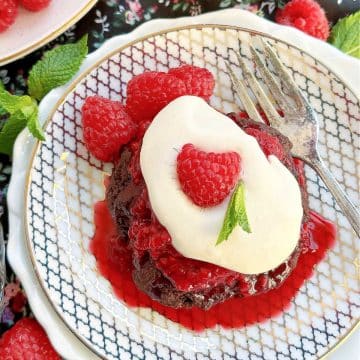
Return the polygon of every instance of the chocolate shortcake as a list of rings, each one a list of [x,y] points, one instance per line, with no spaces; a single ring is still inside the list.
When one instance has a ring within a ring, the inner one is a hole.
[[[301,229],[307,220],[308,212],[308,203],[301,172],[291,155],[291,144],[288,139],[269,126],[250,120],[244,113],[238,114],[233,113],[228,115],[228,120],[232,122],[247,135],[255,139],[265,156],[275,156],[294,178],[299,181],[299,192],[301,197],[302,215],[295,247],[286,258],[273,268],[263,272],[255,273],[244,273],[238,272],[233,269],[185,256],[175,248],[168,230],[161,223],[154,212],[150,201],[147,186],[141,171],[140,156],[142,145],[142,136],[123,148],[119,159],[115,165],[106,194],[107,202],[111,213],[116,223],[120,237],[131,248],[133,256],[134,270],[132,275],[137,287],[154,299],[165,305],[177,308],[186,308],[194,306],[207,309],[216,304],[232,297],[240,297],[251,296],[266,292],[281,285],[296,265],[299,254],[302,250],[308,248],[307,238],[301,235]],[[165,202],[171,201],[164,192],[163,197]],[[212,244],[215,250],[223,245]],[[184,223],[183,226],[191,228],[191,224]],[[172,211],[176,212],[175,204]],[[180,148],[173,150],[180,152]],[[193,203],[192,206],[201,207]],[[177,191],[181,192],[180,185]],[[226,241],[237,241],[234,239]]]

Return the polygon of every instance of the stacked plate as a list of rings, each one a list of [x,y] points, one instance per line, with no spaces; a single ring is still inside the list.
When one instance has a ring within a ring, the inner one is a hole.
[[[95,4],[98,0],[79,0],[75,1],[69,0],[52,1],[46,9],[39,12],[33,12],[27,11],[21,7],[15,23],[8,29],[4,32],[0,34],[0,66],[4,65],[21,58],[46,44],[67,30],[88,12]]]
[[[45,328],[58,352],[68,359],[89,359],[98,356],[108,359],[145,358],[178,359],[249,359],[310,359],[322,357],[340,344],[354,329],[360,317],[359,284],[359,242],[326,188],[311,169],[306,169],[310,206],[338,225],[337,244],[315,270],[313,277],[303,285],[289,309],[279,316],[261,324],[231,330],[218,327],[199,333],[192,332],[149,309],[129,307],[116,298],[109,283],[97,271],[95,259],[88,249],[93,232],[93,204],[104,197],[103,174],[111,171],[111,167],[96,160],[87,153],[82,142],[80,110],[86,96],[97,94],[116,100],[125,98],[125,86],[131,77],[146,70],[166,70],[181,63],[190,63],[208,68],[215,76],[217,83],[211,104],[218,109],[228,112],[240,108],[235,98],[222,59],[227,59],[231,51],[239,51],[247,62],[249,57],[248,45],[264,38],[273,45],[316,111],[320,122],[320,149],[322,157],[355,204],[359,205],[356,154],[359,149],[359,100],[355,94],[360,92],[352,73],[358,63],[325,43],[309,37],[293,29],[281,27],[249,13],[232,9],[191,18],[151,21],[139,27],[132,33],[111,39],[87,58],[74,82],[51,92],[41,103],[40,115],[46,131],[46,142],[36,144],[26,131],[22,133],[15,145],[13,175],[9,190],[10,232],[8,258],[24,286],[34,313]],[[336,69],[340,76],[330,69]]]

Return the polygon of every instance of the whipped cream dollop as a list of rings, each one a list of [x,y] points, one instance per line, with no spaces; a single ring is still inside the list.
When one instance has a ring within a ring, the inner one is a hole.
[[[299,240],[303,213],[300,188],[294,176],[275,156],[266,157],[255,138],[248,135],[226,116],[215,110],[200,98],[192,96],[183,96],[171,102],[157,115],[144,135],[140,158],[141,170],[146,183],[152,208],[161,224],[166,228],[171,236],[173,246],[185,257],[206,261],[245,274],[257,274],[273,269],[282,263],[294,250]],[[237,151],[241,158],[241,179],[244,183],[245,191],[245,202],[251,233],[246,233],[237,225],[227,240],[216,246],[217,237],[222,226],[230,195],[220,205],[209,208],[202,208],[194,204],[181,189],[176,172],[177,156],[182,146],[190,142],[202,150],[209,152],[218,152]]]

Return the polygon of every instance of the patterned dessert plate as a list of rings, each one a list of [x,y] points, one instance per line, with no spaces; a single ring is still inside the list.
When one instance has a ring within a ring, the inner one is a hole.
[[[36,147],[29,165],[29,175],[27,183],[25,221],[29,251],[40,282],[58,314],[82,342],[103,358],[112,359],[157,359],[220,359],[313,359],[324,355],[356,327],[360,315],[359,288],[359,244],[347,221],[322,183],[311,169],[306,169],[307,183],[311,207],[338,225],[338,238],[335,246],[317,267],[312,278],[303,285],[288,310],[277,317],[260,324],[232,330],[217,327],[198,333],[188,330],[150,309],[129,307],[115,296],[109,282],[98,273],[95,259],[88,249],[94,231],[93,218],[93,204],[104,197],[103,176],[111,172],[111,166],[100,162],[89,155],[82,141],[80,110],[86,96],[97,94],[116,100],[125,100],[126,83],[135,75],[147,70],[167,70],[184,62],[208,68],[216,77],[216,89],[210,103],[219,110],[227,112],[239,109],[240,105],[235,98],[223,61],[232,57],[237,50],[250,65],[248,43],[257,44],[260,37],[265,38],[273,45],[316,111],[320,122],[320,151],[332,172],[355,203],[359,203],[358,175],[355,152],[359,151],[358,132],[359,101],[348,86],[330,70],[310,55],[284,42],[254,31],[229,26],[211,25],[197,25],[160,32],[132,42],[120,48],[115,48],[78,78],[56,105],[45,126],[47,140]]]
[[[52,1],[48,7],[40,12],[31,12],[19,7],[19,13],[14,24],[4,32],[0,34],[0,66],[4,65],[22,57],[46,44],[58,36],[73,25],[89,11],[95,4],[97,0],[65,0],[61,1]]]

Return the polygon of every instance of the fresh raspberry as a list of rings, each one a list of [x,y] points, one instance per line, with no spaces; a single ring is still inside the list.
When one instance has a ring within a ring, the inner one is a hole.
[[[189,65],[184,65],[180,67],[174,68],[169,70],[169,74],[171,74],[182,80],[185,84],[187,93],[187,95],[190,95],[202,97],[206,101],[208,101],[213,92],[215,85],[215,80],[212,74],[209,70],[195,66]]]
[[[158,112],[174,99],[186,94],[186,87],[183,81],[173,75],[162,72],[146,72],[132,78],[127,85],[127,92],[126,109],[135,122],[141,122],[150,118],[152,119]]]
[[[177,173],[181,187],[185,194],[197,205],[203,207],[208,207],[220,204],[229,194],[238,180],[240,172],[240,157],[238,153],[234,152],[217,153],[201,151],[191,144],[185,144],[177,157]]]
[[[156,220],[155,220],[150,223],[145,222],[141,221],[133,221],[129,229],[129,237],[133,247],[138,250],[155,250],[164,246],[171,242],[170,236],[165,228]]]
[[[0,359],[9,360],[17,360],[21,359],[34,360],[57,360],[61,358],[59,356],[55,351],[50,342],[45,332],[36,320],[32,318],[23,318],[16,323],[11,329],[4,333],[0,341]]]
[[[18,5],[17,0],[3,0],[1,1],[0,2],[0,32],[4,31],[12,25],[15,21],[18,11]]]
[[[33,12],[39,11],[45,8],[50,4],[51,0],[21,0],[21,3],[24,8],[30,11],[35,11]]]
[[[151,209],[150,202],[148,197],[148,193],[146,188],[144,188],[141,193],[134,201],[131,206],[130,211],[130,212],[133,217],[140,218],[151,218]]]
[[[137,185],[143,180],[143,178],[140,165],[140,154],[141,150],[142,140],[136,140],[132,142],[131,142],[130,146],[129,146],[132,153],[132,155],[130,161],[128,165],[128,170],[131,176],[133,182]]]
[[[246,134],[253,136],[257,141],[262,150],[266,156],[275,155],[281,162],[286,155],[284,152],[284,149],[281,143],[278,138],[262,131],[254,128],[250,128],[246,129]]]
[[[283,9],[278,9],[275,15],[276,22],[283,25],[293,26],[306,33],[322,40],[327,40],[329,33],[329,24],[324,11],[316,1],[312,0],[292,0],[285,5]]]
[[[142,140],[147,129],[150,125],[152,121],[153,120],[144,120],[146,121],[142,121],[138,126],[136,137],[138,140]]]
[[[117,158],[121,146],[127,144],[136,133],[136,126],[126,112],[124,106],[119,102],[113,101],[97,96],[87,97],[82,108],[82,121],[84,138],[85,144],[91,154],[100,160],[105,161],[112,161]]]
[[[161,248],[161,252],[155,257],[152,251],[152,258],[154,259],[156,266],[174,285],[179,291],[197,291],[201,289],[214,287],[218,285],[230,282],[236,279],[239,274],[233,271],[220,267],[216,265],[184,257],[179,253],[169,244],[165,248]]]
[[[242,112],[235,114],[234,113],[227,115],[249,135],[255,138],[262,150],[266,156],[275,155],[287,168],[294,170],[294,163],[293,159],[289,153],[289,151],[291,148],[291,144],[288,139],[282,136],[275,129],[268,127],[268,131],[264,131],[266,125],[251,120],[246,112]],[[265,123],[268,121],[264,113],[261,113],[262,119],[263,117]],[[294,171],[295,174],[298,171]]]

